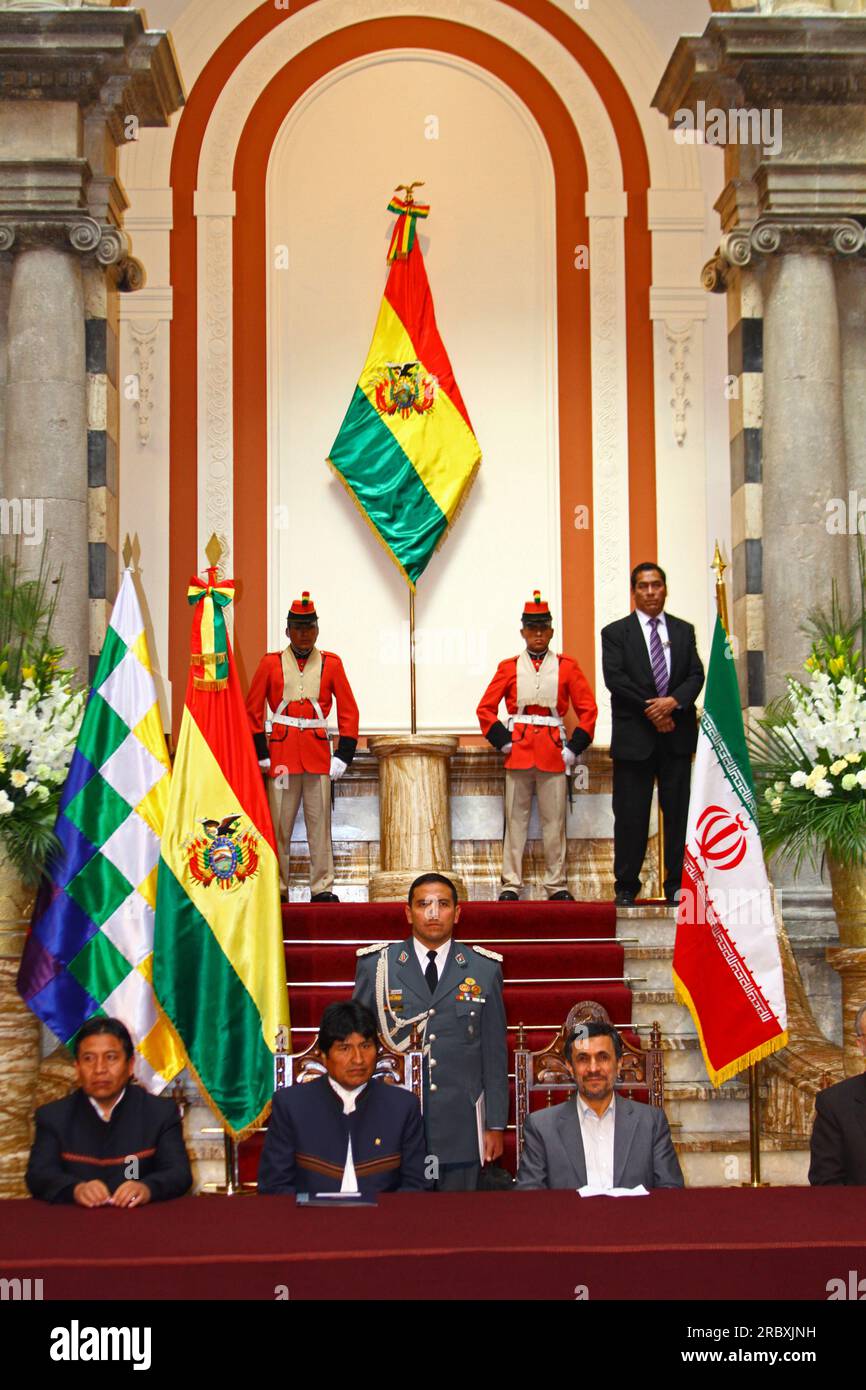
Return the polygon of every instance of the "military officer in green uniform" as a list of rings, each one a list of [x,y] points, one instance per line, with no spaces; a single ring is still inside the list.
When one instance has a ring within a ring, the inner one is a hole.
[[[409,891],[406,915],[413,932],[407,942],[381,943],[359,948],[354,997],[376,1013],[381,1034],[398,1050],[406,1051],[414,1024],[420,1032],[425,1060],[423,1106],[427,1153],[437,1161],[428,1176],[435,1177],[437,1190],[475,1190],[482,1162],[493,1163],[501,1156],[508,1112],[508,1068],[501,956],[480,946],[467,946],[452,938],[460,913],[454,883],[434,872],[416,878]]]

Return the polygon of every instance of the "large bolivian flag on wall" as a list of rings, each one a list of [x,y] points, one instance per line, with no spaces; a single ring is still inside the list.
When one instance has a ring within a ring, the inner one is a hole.
[[[194,608],[191,666],[175,761],[158,874],[154,951],[154,986],[161,1005],[184,1042],[192,1068],[208,1098],[234,1136],[240,1138],[267,1115],[273,1088],[273,1055],[277,1031],[289,1023],[282,936],[278,864],[270,816],[225,623],[224,610],[233,597],[233,583],[218,581],[213,567],[205,579],[191,579],[187,599]]]
[[[421,250],[415,232],[417,219],[428,216],[429,207],[414,203],[410,192],[408,199],[393,198],[388,210],[399,214],[388,254],[391,266],[371,345],[355,391],[327,462],[339,477],[413,589],[438,546],[443,542],[470,488],[481,459],[480,449],[436,324],[433,303]]]

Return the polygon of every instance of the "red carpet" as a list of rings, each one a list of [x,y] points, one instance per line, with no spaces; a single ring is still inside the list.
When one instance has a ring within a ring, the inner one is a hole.
[[[526,1045],[535,1051],[549,1045],[574,1003],[589,999],[600,1003],[619,1027],[631,1022],[631,991],[623,981],[624,949],[615,939],[616,915],[613,903],[473,902],[463,904],[456,934],[463,942],[482,944],[503,955],[504,997],[508,1027],[509,1069],[513,1077],[513,1055],[520,1023],[526,1029]],[[352,996],[357,946],[406,938],[409,933],[403,903],[360,904],[290,904],[283,908],[286,963],[294,1047],[301,1052],[311,1044],[325,1005]],[[243,1181],[254,1181],[261,1141],[255,1137],[241,1146],[241,1176]],[[514,1171],[514,1131],[506,1135],[505,1165]],[[534,1095],[532,1109],[547,1103],[546,1095]],[[554,1103],[565,1095],[553,1094]]]

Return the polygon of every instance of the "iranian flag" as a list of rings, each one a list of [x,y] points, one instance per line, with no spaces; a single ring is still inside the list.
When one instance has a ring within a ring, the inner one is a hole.
[[[717,617],[693,777],[673,967],[676,995],[689,1008],[698,1033],[708,1074],[716,1086],[787,1044],[787,1011],[773,905],[757,824],[756,796],[746,745],[735,669],[725,628]]]

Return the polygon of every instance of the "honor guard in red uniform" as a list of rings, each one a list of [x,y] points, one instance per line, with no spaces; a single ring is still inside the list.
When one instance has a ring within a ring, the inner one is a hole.
[[[331,783],[340,779],[351,763],[357,744],[360,714],[339,655],[317,648],[318,618],[309,593],[305,591],[289,608],[286,632],[290,644],[281,652],[266,653],[259,665],[248,692],[246,706],[260,761],[268,776],[269,803],[278,847],[283,892],[288,888],[291,832],[299,805],[303,801],[311,866],[311,902],[339,902],[333,891],[334,871],[331,837]],[[339,742],[333,756],[326,722],[333,702],[337,701]],[[266,706],[272,711],[266,719]]]
[[[517,901],[522,883],[522,859],[528,831],[533,791],[536,795],[541,820],[545,867],[543,884],[549,900],[571,900],[566,871],[566,774],[571,774],[580,753],[592,742],[598,710],[591,690],[575,659],[549,650],[554,628],[548,605],[537,590],[523,610],[521,634],[526,645],[525,652],[501,662],[477,709],[481,730],[493,747],[505,754],[505,831],[500,901]],[[566,740],[564,719],[571,704],[579,721],[570,739]],[[507,725],[498,720],[499,706],[504,699],[508,713]]]

